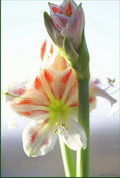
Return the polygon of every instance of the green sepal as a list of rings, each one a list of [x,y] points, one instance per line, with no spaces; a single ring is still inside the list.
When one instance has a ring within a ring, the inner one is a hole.
[[[61,48],[62,48],[63,41],[63,37],[57,29],[53,23],[52,19],[51,18],[47,12],[44,12],[44,22],[48,33],[51,38],[55,44],[56,45]]]

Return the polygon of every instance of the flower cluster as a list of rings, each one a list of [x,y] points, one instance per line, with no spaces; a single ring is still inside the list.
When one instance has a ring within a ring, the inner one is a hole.
[[[38,75],[33,82],[31,86],[27,87],[27,82],[24,82],[18,85],[14,85],[9,88],[6,94],[7,100],[10,101],[12,109],[19,115],[28,118],[31,122],[25,129],[23,133],[23,146],[26,154],[33,157],[37,156],[44,155],[49,151],[53,149],[58,135],[63,138],[64,143],[72,150],[77,150],[80,148],[86,148],[86,136],[84,131],[82,127],[78,124],[77,120],[78,100],[78,86],[76,76],[74,71],[71,67],[67,65],[65,59],[58,54],[55,58],[53,64],[47,69],[41,69]],[[111,97],[107,92],[99,87],[99,80],[91,80],[89,84],[89,100],[90,112],[96,107],[96,96],[101,96],[109,100],[112,105],[117,101]],[[40,51],[42,50],[42,56],[46,55],[47,57],[49,54],[44,42]]]

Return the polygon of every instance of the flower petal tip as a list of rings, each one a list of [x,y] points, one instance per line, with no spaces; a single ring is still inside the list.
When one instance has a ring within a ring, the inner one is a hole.
[[[119,105],[117,101],[113,104],[112,103],[112,107],[108,115],[109,116],[111,116],[119,111]]]
[[[111,97],[111,106],[113,106],[117,101],[117,100]]]

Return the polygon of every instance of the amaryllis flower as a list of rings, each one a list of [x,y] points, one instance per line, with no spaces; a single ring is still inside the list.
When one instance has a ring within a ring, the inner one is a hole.
[[[77,82],[76,78],[75,73],[72,69],[67,67],[67,69],[58,72],[58,71],[52,68],[46,69],[41,69],[40,74],[36,78],[34,82],[32,87],[26,90],[23,94],[16,98],[13,98],[11,105],[12,108],[17,114],[25,117],[32,121],[25,129],[23,133],[23,146],[25,151],[27,155],[33,157],[43,155],[54,148],[55,143],[58,135],[60,135],[69,148],[73,150],[77,150],[82,147],[86,149],[86,138],[85,133],[81,126],[77,122],[78,93]],[[89,100],[90,106],[90,111],[96,107],[96,96],[101,96],[109,100],[112,104],[117,101],[111,97],[106,91],[97,86],[98,84],[97,80],[90,82]]]
[[[7,101],[11,101],[11,107],[18,115],[26,117],[31,122],[26,128],[23,133],[23,146],[25,151],[28,156],[34,156],[43,155],[47,153],[48,151],[52,150],[56,141],[57,134],[61,136],[68,147],[72,149],[72,150],[76,150],[82,147],[86,149],[86,137],[84,131],[81,126],[77,122],[78,93],[77,82],[75,73],[68,65],[64,58],[58,54],[54,60],[53,64],[51,65],[49,69],[41,69],[39,74],[34,81],[31,88],[31,82],[26,81],[19,84],[16,83],[9,86],[8,91],[4,94],[6,94]],[[117,101],[111,97],[106,91],[102,89],[98,86],[99,82],[98,79],[94,81],[90,81],[89,86],[89,94],[90,112],[96,107],[96,96],[101,96],[109,100],[112,104]],[[40,50],[42,55],[40,61],[45,60],[44,55],[48,56],[46,52],[50,52],[46,47],[45,40]],[[50,47],[51,52],[52,48]]]
[[[78,7],[77,4],[72,0],[64,0],[62,4],[60,6],[50,3],[49,4],[51,12],[50,15],[55,26],[58,31],[60,31],[61,35],[70,39],[72,43],[76,50],[79,47],[81,40],[82,33],[84,28],[85,22],[83,8],[82,10],[81,3]],[[49,34],[49,32],[51,32],[50,28],[52,27],[52,23],[50,26],[49,21],[45,23]],[[47,24],[48,22],[48,26]],[[54,30],[53,31],[54,33]]]
[[[80,125],[75,120],[77,117],[77,81],[75,80],[75,76],[74,72],[70,67],[65,70],[60,72],[54,69],[47,69],[41,70],[40,74],[37,76],[31,89],[27,90],[24,94],[17,98],[13,99],[11,106],[14,111],[18,114],[29,118],[29,120],[33,120],[33,122],[29,124],[26,128],[23,133],[23,146],[25,151],[28,156],[36,156],[45,154],[53,148],[57,138],[57,134],[60,134],[67,146],[73,150],[77,150],[82,147],[86,149],[86,137],[84,131]]]

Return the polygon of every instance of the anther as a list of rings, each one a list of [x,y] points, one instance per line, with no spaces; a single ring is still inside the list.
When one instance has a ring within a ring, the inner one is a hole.
[[[55,132],[53,133],[57,133],[57,129],[53,131]]]
[[[62,125],[60,123],[56,123],[57,127],[58,126]]]
[[[65,128],[65,124],[63,123],[62,122],[62,127]]]
[[[65,128],[67,132],[68,130],[67,126],[66,128]]]

